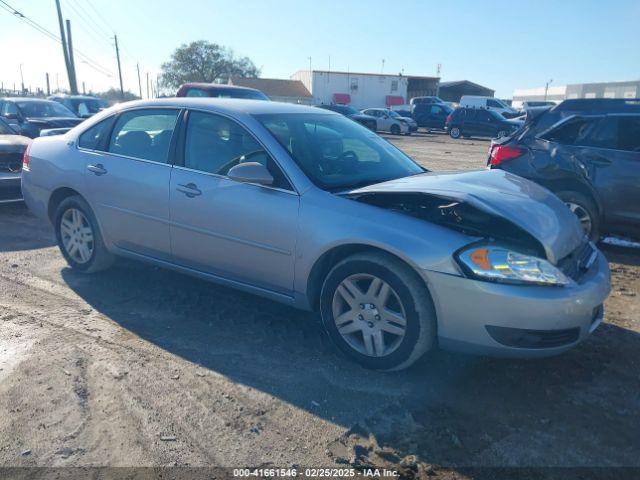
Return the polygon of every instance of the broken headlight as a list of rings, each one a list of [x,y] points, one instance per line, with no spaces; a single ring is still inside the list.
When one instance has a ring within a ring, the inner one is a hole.
[[[457,258],[468,274],[479,279],[504,283],[529,284],[552,286],[563,286],[569,284],[570,280],[558,269],[546,260],[541,258],[524,254],[499,246],[484,245],[480,246],[476,245],[458,253]]]

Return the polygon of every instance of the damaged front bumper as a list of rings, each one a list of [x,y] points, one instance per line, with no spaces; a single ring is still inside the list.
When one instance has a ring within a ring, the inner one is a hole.
[[[481,281],[459,276],[435,272],[424,272],[436,307],[439,343],[442,348],[470,353],[512,357],[539,357],[562,353],[587,338],[603,320],[603,303],[610,291],[610,276],[608,264],[602,253],[598,252],[598,256],[589,270],[579,281],[565,287],[552,287],[511,285]]]

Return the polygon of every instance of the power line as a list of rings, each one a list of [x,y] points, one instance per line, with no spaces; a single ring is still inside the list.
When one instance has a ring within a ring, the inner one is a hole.
[[[3,0],[0,0],[0,8],[1,8],[24,22],[42,34],[59,43],[62,43],[61,39],[56,35],[32,20]],[[76,49],[75,50],[75,54],[79,57],[84,60],[84,63],[98,72],[106,76],[113,77],[113,72],[107,68],[99,64],[86,54]]]
[[[86,22],[88,27],[98,35],[102,38],[110,39],[111,32],[103,30],[101,26],[96,23],[91,16],[86,11],[78,1],[74,0],[68,0],[64,2]]]
[[[98,31],[90,25],[88,21],[84,16],[72,3],[66,2],[66,5],[77,15],[77,19],[82,21],[77,22],[83,30],[89,34],[95,39],[99,40],[101,42],[105,42],[111,49],[112,45],[109,36],[103,36],[102,32]]]

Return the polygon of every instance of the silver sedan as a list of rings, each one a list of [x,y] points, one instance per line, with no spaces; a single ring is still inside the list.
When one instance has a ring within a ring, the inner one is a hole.
[[[586,239],[576,218],[555,195],[531,182],[499,170],[458,173],[429,173],[387,141],[337,113],[303,106],[244,100],[176,98],[120,104],[95,116],[62,136],[37,138],[25,156],[22,189],[30,210],[54,225],[61,252],[74,270],[91,273],[110,267],[115,255],[141,260],[261,295],[299,308],[318,311],[328,335],[345,354],[366,367],[385,370],[406,368],[435,346],[485,354],[516,356],[539,356],[561,353],[585,339],[603,319],[603,303],[610,290],[608,265],[602,254]]]

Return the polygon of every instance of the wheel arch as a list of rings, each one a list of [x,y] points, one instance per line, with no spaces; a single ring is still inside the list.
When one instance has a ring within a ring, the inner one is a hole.
[[[601,201],[595,190],[584,183],[580,181],[572,179],[555,179],[553,180],[539,180],[539,183],[553,192],[574,191],[583,194],[594,202],[598,211],[598,214],[602,219],[603,215],[603,206]]]
[[[56,210],[62,201],[69,197],[77,195],[83,198],[81,194],[76,190],[72,188],[68,187],[59,187],[53,191],[49,198],[47,209],[47,216],[53,224]]]
[[[420,280],[426,289],[430,296],[432,296],[431,292],[423,277],[419,274],[415,265],[398,255],[387,249],[372,245],[357,243],[349,243],[332,247],[321,255],[314,263],[309,273],[306,289],[306,295],[308,303],[312,311],[319,311],[321,290],[325,279],[329,272],[337,263],[350,256],[357,253],[370,252],[378,252],[387,255],[408,266]]]

